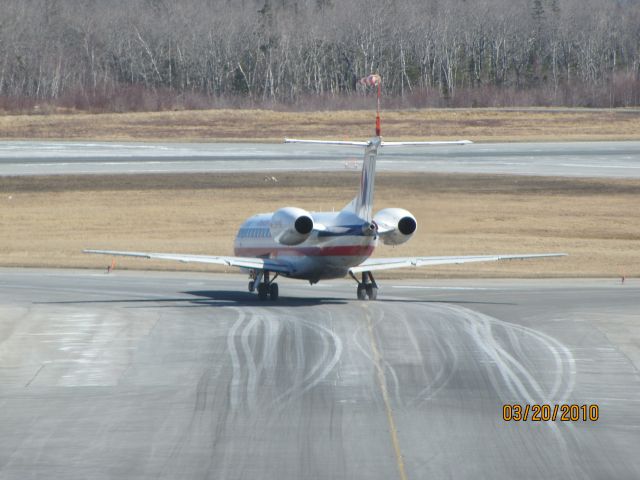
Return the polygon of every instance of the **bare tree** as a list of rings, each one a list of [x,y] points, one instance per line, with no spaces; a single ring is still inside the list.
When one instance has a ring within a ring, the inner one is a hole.
[[[640,2],[633,0],[426,0],[244,0],[238,3],[227,0],[104,0],[96,3],[83,0],[3,0],[0,22],[0,95],[6,108],[45,101],[81,108],[134,109],[190,108],[220,104],[294,102],[302,98],[338,98],[356,93],[355,79],[375,71],[383,76],[386,95],[405,105],[493,105],[517,103],[615,106],[639,104],[640,84]]]

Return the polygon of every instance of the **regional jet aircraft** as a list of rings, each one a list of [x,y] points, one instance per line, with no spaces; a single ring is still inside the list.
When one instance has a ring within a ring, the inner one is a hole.
[[[377,153],[380,148],[408,145],[464,145],[472,142],[466,140],[447,142],[384,142],[380,135],[379,114],[376,119],[376,135],[368,141],[359,142],[285,139],[285,143],[309,143],[327,145],[344,145],[364,147],[364,160],[361,174],[359,192],[351,202],[338,212],[311,212],[295,207],[284,207],[275,212],[255,215],[241,225],[235,240],[235,256],[210,256],[168,253],[155,253],[100,250],[84,250],[88,253],[224,265],[235,267],[248,271],[250,279],[248,286],[250,292],[257,291],[259,300],[277,300],[279,295],[278,285],[275,281],[278,276],[305,280],[313,284],[323,280],[349,276],[357,282],[357,299],[377,299],[378,286],[372,274],[381,270],[438,265],[561,256],[566,255],[557,253],[541,254],[454,256],[382,258],[370,258],[379,241],[387,245],[397,245],[407,242],[417,231],[417,220],[410,212],[401,208],[386,208],[373,215],[373,203]]]

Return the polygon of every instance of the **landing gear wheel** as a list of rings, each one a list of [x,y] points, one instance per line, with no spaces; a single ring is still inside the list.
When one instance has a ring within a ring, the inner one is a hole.
[[[357,288],[357,299],[360,300],[366,300],[367,294],[366,288],[365,285],[361,284],[359,284]]]
[[[269,292],[268,291],[268,285],[262,283],[258,285],[258,297],[260,301],[265,301],[267,298]]]
[[[251,293],[253,293],[255,289],[253,281],[249,281],[248,286],[248,291]]]
[[[276,283],[272,283],[269,287],[269,291],[270,299],[271,301],[275,301],[278,299],[279,295],[279,291],[278,284]]]
[[[378,288],[370,284],[369,284],[367,285],[366,286],[366,294],[370,301],[371,300],[376,300],[377,298]]]

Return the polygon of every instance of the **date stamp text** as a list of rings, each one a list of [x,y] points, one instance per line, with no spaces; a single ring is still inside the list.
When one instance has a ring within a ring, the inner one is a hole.
[[[505,422],[514,421],[531,421],[538,422],[543,421],[580,422],[596,422],[599,418],[599,406],[596,404],[554,404],[503,404],[503,419]]]

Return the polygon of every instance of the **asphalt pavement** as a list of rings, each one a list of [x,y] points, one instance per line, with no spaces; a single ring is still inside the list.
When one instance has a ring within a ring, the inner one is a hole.
[[[640,371],[640,284],[633,280],[535,280],[381,281],[380,302],[356,302],[354,282],[343,280],[311,285],[287,280],[280,281],[281,301],[262,303],[246,291],[245,276],[150,272],[0,269],[0,479],[50,478],[183,478],[249,479],[352,478],[382,479],[463,478],[640,478]],[[598,421],[561,422],[503,421],[503,404],[598,404]]]

